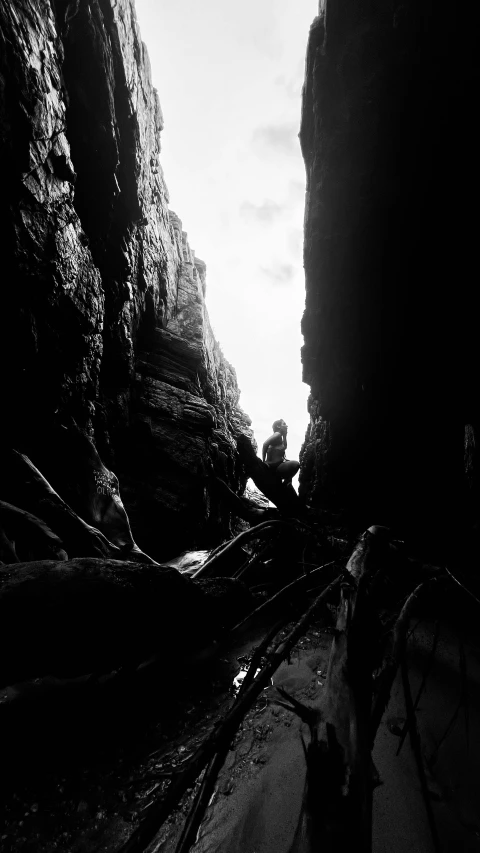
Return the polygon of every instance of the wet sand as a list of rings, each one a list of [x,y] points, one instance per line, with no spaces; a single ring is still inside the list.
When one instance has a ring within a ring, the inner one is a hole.
[[[224,767],[192,853],[289,853],[300,812],[305,781],[305,764],[300,735],[308,736],[304,725],[291,713],[275,704],[275,689],[271,686],[247,717]],[[446,853],[479,853],[480,842],[480,657],[473,645],[465,644],[469,695],[469,744],[466,739],[465,718],[462,710],[433,767],[429,767],[437,745],[458,703],[460,684],[458,661],[458,639],[447,625],[443,625],[434,666],[418,711],[419,728],[427,769],[429,789],[442,849]],[[399,676],[394,686],[390,703],[379,730],[373,755],[382,783],[374,792],[372,853],[434,853],[410,741],[407,737],[399,756],[395,756],[405,715],[402,685]],[[297,648],[290,664],[284,663],[277,672],[274,683],[306,702],[320,699],[324,678],[317,673],[326,671],[330,641],[329,634],[320,632],[305,639],[306,649]],[[434,626],[424,625],[417,628],[409,646],[409,667],[412,692],[416,696],[432,640]],[[180,826],[179,821],[160,845],[152,845],[151,852],[173,853]]]
[[[480,654],[471,643],[465,643],[468,685],[468,741],[463,708],[455,725],[439,751],[437,760],[431,764],[436,748],[456,709],[460,694],[459,653],[458,638],[447,624],[442,624],[435,662],[419,705],[417,717],[426,769],[429,790],[442,850],[446,853],[478,853],[480,847]],[[395,755],[400,740],[389,731],[406,717],[401,680],[397,677],[389,706],[379,729],[373,756],[383,783],[374,793],[373,853],[431,853],[433,848],[413,755],[408,736],[398,757]],[[410,644],[409,673],[413,697],[417,693],[433,638],[434,625],[423,625],[417,629]]]
[[[180,673],[145,670],[145,686],[139,677],[131,708],[126,706],[123,687],[112,682],[110,699],[102,718],[94,718],[97,741],[89,743],[93,730],[76,730],[84,737],[77,747],[91,749],[111,729],[112,748],[124,732],[138,733],[146,723],[145,712],[148,708],[153,726],[141,749],[159,749],[151,758],[123,759],[137,743],[132,743],[117,763],[107,756],[108,782],[101,767],[90,769],[91,758],[84,765],[88,773],[84,778],[81,763],[73,777],[71,767],[67,781],[55,778],[18,801],[0,845],[2,851],[27,849],[49,853],[112,853],[130,834],[144,807],[168,784],[164,773],[179,768],[233,701],[230,687],[241,666],[236,659],[245,660],[266,629],[249,627],[244,637],[211,669],[195,664]],[[321,701],[332,635],[318,622],[301,641],[250,710],[228,754],[192,853],[289,853],[300,814],[305,782],[305,764],[301,735],[308,741],[308,731],[296,716],[276,703],[278,685],[305,702]],[[468,681],[468,742],[463,709],[433,763],[438,743],[459,702],[460,688],[458,637],[448,625],[442,625],[436,660],[418,710],[418,721],[428,772],[428,783],[443,853],[480,853],[480,652],[472,642],[465,644]],[[374,791],[373,830],[373,853],[431,853],[433,848],[413,756],[408,737],[399,756],[395,755],[405,714],[402,688],[398,678],[386,713],[380,725],[373,756],[383,784]],[[433,626],[422,622],[409,643],[409,668],[412,692],[415,697],[432,642]],[[148,853],[173,853],[195,792],[190,790],[150,847]],[[166,688],[178,697],[178,705],[159,726],[156,720]],[[71,685],[72,702],[65,701],[64,722],[68,729],[69,712],[85,691]],[[33,743],[38,744],[38,731],[29,732]],[[59,807],[65,812],[64,827],[60,822]],[[51,704],[58,715],[58,696]],[[84,696],[85,710],[92,710]],[[86,723],[79,704],[78,715]],[[51,725],[58,728],[58,716]],[[25,717],[32,724],[30,712]]]

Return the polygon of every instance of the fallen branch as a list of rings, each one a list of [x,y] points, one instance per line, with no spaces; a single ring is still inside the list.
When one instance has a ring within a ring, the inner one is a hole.
[[[213,756],[207,768],[199,790],[187,817],[180,839],[175,849],[175,853],[188,853],[195,841],[197,833],[213,793],[218,775],[225,761],[226,755],[228,751],[230,743],[227,743],[224,747]]]

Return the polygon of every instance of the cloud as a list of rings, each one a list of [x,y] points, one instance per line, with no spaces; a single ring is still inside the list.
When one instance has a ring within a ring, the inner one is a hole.
[[[288,191],[289,201],[292,203],[300,202],[304,202],[305,196],[305,182],[298,181],[294,180],[289,182]]]
[[[295,269],[293,265],[289,264],[275,264],[268,268],[260,266],[261,271],[274,285],[284,286],[289,285],[292,281],[295,275]]]
[[[281,154],[298,156],[300,148],[299,147],[298,135],[299,129],[297,123],[283,123],[285,124],[271,125],[256,128],[252,139],[254,146],[260,150],[265,149],[273,150]]]
[[[296,75],[295,79],[287,79],[283,74],[274,79],[274,84],[284,91],[288,99],[292,100],[299,103],[301,99],[303,83],[303,74],[301,75]]]
[[[289,249],[291,253],[296,259],[300,259],[302,257],[303,235],[303,231],[299,227],[294,229],[290,229],[288,233],[287,241]]]
[[[240,215],[244,220],[270,224],[288,214],[295,207],[304,201],[305,193],[305,183],[297,180],[292,180],[288,183],[287,194],[284,202],[280,203],[271,199],[265,199],[261,204],[256,204],[248,200],[242,202],[239,209]]]
[[[248,200],[241,203],[240,210],[240,214],[243,219],[256,221],[269,224],[275,220],[282,216],[284,210],[282,206],[273,200],[267,199],[259,205],[254,204]]]

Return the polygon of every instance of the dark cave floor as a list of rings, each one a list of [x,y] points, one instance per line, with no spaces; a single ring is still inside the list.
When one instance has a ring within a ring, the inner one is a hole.
[[[167,786],[170,773],[184,762],[232,702],[235,679],[260,637],[253,635],[243,638],[219,660],[187,661],[172,669],[165,650],[165,661],[143,669],[129,683],[114,678],[100,683],[55,684],[51,678],[23,686],[16,697],[4,691],[0,699],[3,816],[0,836],[3,853],[113,853],[129,837],[142,815]],[[230,749],[193,850],[202,853],[288,853],[301,805],[305,771],[300,729],[306,737],[305,726],[294,715],[275,703],[277,685],[306,702],[321,698],[331,639],[330,629],[321,621],[313,625],[248,713]],[[464,638],[468,693],[468,739],[463,707],[434,764],[430,759],[459,702],[460,688],[458,636],[443,622],[435,662],[419,707],[418,720],[428,772],[428,785],[444,853],[473,853],[480,850],[480,650],[474,641]],[[383,783],[374,792],[373,853],[429,853],[433,848],[408,737],[398,758],[395,754],[405,713],[401,683],[398,677],[377,737],[373,757]],[[413,695],[417,691],[432,642],[434,623],[427,620],[416,625],[409,644],[409,669]],[[189,790],[148,851],[173,852],[195,791]]]

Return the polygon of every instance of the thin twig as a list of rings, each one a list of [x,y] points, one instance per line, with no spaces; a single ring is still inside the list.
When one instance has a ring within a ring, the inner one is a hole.
[[[262,583],[249,587],[250,592],[253,594],[258,594],[259,592],[264,593],[271,589],[275,585],[273,581],[270,581]]]
[[[447,567],[444,568],[448,576],[466,593],[478,604],[480,605],[480,600],[462,583],[457,579]]]
[[[175,853],[187,853],[195,842],[196,836],[213,793],[218,775],[225,761],[226,756],[231,742],[226,742],[223,748],[215,754],[206,770],[200,787],[188,815],[179,841],[175,849]]]
[[[439,634],[439,622],[437,619],[433,642],[425,668],[423,675],[421,684],[414,703],[414,710],[416,713],[419,702],[425,688],[427,679],[432,667],[438,642]],[[403,727],[400,737],[399,745],[397,749],[396,756],[400,754],[404,742],[408,732],[409,724],[408,718]]]
[[[427,781],[423,762],[420,737],[417,726],[416,715],[413,706],[413,702],[410,687],[407,667],[405,659],[403,659],[401,665],[402,680],[404,691],[406,711],[409,722],[409,730],[412,749],[415,758],[426,811],[434,848],[437,853],[442,853],[431,802],[429,795]]]

